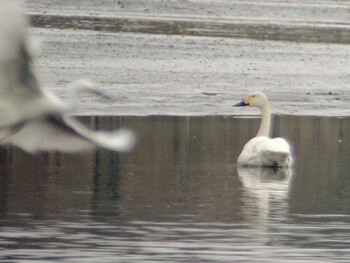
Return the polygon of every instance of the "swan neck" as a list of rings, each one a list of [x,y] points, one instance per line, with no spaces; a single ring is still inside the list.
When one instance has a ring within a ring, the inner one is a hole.
[[[257,136],[264,136],[269,137],[270,133],[270,125],[271,119],[269,106],[268,105],[264,105],[261,109],[261,114],[262,112],[261,118],[261,122],[259,130],[257,134]]]

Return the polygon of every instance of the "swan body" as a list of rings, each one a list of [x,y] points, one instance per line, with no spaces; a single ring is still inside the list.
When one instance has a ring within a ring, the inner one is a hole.
[[[267,97],[261,92],[253,92],[246,97],[243,101],[233,106],[254,106],[259,108],[262,113],[261,124],[257,136],[248,141],[245,145],[237,160],[238,165],[253,167],[251,166],[264,167],[289,167],[292,163],[292,157],[289,143],[284,139],[279,137],[277,138],[270,138],[270,125],[271,123],[269,105]]]
[[[135,140],[133,132],[125,130],[109,131],[95,131],[88,128],[69,115],[74,105],[63,102],[47,89],[41,86],[35,73],[32,64],[33,57],[27,30],[27,22],[17,1],[11,0],[0,1],[0,143],[7,143],[15,145],[29,152],[58,150],[71,152],[84,150],[98,146],[115,151],[130,151],[133,147]],[[75,81],[70,87],[74,94],[70,101],[77,101],[73,96],[78,96],[81,91],[95,91],[94,86],[89,81]],[[96,90],[95,94],[99,94]]]
[[[237,163],[243,166],[250,166],[273,167],[286,167],[290,166],[291,162],[291,158],[290,149],[289,145],[285,139],[281,138],[271,138],[264,136],[259,136],[253,138],[247,142],[238,158]]]

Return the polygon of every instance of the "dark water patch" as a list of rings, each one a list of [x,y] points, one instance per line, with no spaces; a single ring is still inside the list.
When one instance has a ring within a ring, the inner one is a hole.
[[[126,127],[134,130],[138,136],[139,142],[135,151],[129,154],[120,154],[100,149],[95,151],[79,154],[43,153],[31,155],[12,147],[1,148],[0,155],[0,261],[42,260],[55,262],[90,261],[119,261],[126,262],[145,261],[198,262],[267,261],[309,261],[318,260],[346,262],[350,255],[349,233],[350,201],[349,163],[350,149],[350,118],[282,116],[275,116],[274,135],[286,137],[293,145],[295,165],[292,169],[284,170],[258,169],[238,169],[234,162],[246,141],[256,134],[260,119],[218,116],[192,117],[150,116],[146,117],[82,117],[83,121],[98,129],[111,129]]]
[[[92,16],[71,16],[49,15],[33,15],[30,15],[31,24],[35,27],[69,29],[93,30],[104,32],[124,32],[179,35],[219,37],[242,38],[261,40],[270,40],[317,43],[335,43],[346,44],[350,43],[350,29],[347,23],[342,24],[324,23],[320,24],[306,23],[295,24],[293,23],[277,23],[273,24],[260,21],[247,22],[238,20],[226,20],[222,21],[214,20],[207,21],[203,20],[192,20],[180,19],[174,20],[169,18],[159,19],[137,18],[100,17]]]

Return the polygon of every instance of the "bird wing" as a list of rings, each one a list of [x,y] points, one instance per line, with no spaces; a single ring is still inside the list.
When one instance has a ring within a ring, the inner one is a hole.
[[[27,21],[17,1],[4,0],[0,2],[0,117],[0,128],[7,126],[11,126],[22,122],[29,118],[34,118],[47,113],[59,113],[68,111],[67,106],[47,90],[42,89],[36,76],[32,63],[32,57],[27,28]]]
[[[287,153],[285,154],[290,154],[290,147],[288,142],[284,139],[280,137],[276,137],[278,138],[269,138],[265,140],[260,143],[259,147],[261,151],[280,152]]]
[[[135,136],[131,131],[125,130],[120,130],[111,132],[103,131],[94,131],[88,128],[72,117],[69,116],[52,115],[39,118],[28,121],[19,129],[8,137],[3,140],[3,143],[10,143],[19,147],[28,152],[45,151],[55,150],[57,151],[74,152],[91,149],[97,146],[103,147],[115,151],[121,151],[126,152],[132,150],[135,143]]]
[[[274,166],[283,167],[290,166],[292,161],[290,147],[288,143],[285,139],[281,138],[274,138],[265,141],[261,143],[260,148],[260,154],[261,162],[267,166]]]
[[[266,140],[270,138],[263,136],[259,136],[253,138],[247,142],[244,146],[242,151],[239,156],[237,161],[239,165],[250,166],[260,166],[261,164],[260,160],[261,144]]]
[[[28,36],[27,28],[28,24],[26,19],[19,5],[18,1],[3,0],[0,4],[0,47],[1,87],[0,92],[3,93],[16,91],[17,93],[22,94],[28,93],[30,94],[41,93],[40,87],[33,71],[32,63],[32,56],[30,50],[30,39]]]
[[[90,129],[83,125],[75,119],[69,116],[63,116],[62,119],[65,125],[69,126],[74,132],[92,143],[110,150],[127,152],[133,150],[136,140],[134,133],[126,129],[120,129],[116,131],[94,131]]]
[[[259,136],[254,138],[247,142],[242,151],[237,161],[239,165],[250,166],[287,166],[291,164],[291,154],[289,145],[287,141],[282,138],[276,138],[272,139],[268,137],[263,136]]]

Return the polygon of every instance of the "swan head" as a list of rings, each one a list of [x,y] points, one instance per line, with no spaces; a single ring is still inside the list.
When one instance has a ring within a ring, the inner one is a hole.
[[[246,106],[252,106],[256,107],[261,108],[267,105],[268,104],[268,100],[265,94],[259,91],[258,91],[250,93],[243,101],[242,101],[234,105],[235,107]]]

